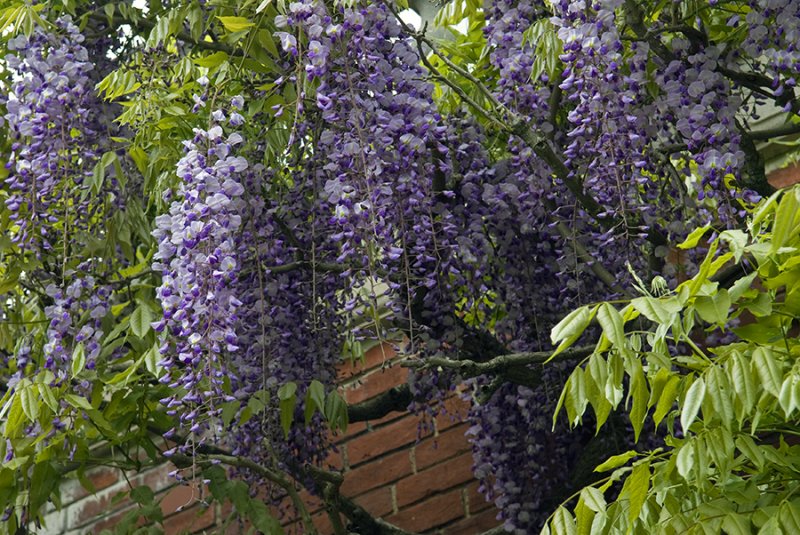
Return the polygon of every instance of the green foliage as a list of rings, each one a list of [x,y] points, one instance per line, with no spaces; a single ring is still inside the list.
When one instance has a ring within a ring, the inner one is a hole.
[[[649,452],[629,451],[603,462],[595,471],[609,474],[575,495],[571,510],[561,506],[551,518],[544,532],[563,533],[750,533],[795,533],[800,515],[800,454],[798,418],[800,411],[800,342],[796,333],[800,313],[800,186],[765,199],[752,214],[748,231],[724,231],[713,238],[697,275],[663,296],[644,295],[625,301],[577,308],[552,330],[560,352],[578,341],[595,318],[602,329],[594,352],[570,374],[558,405],[574,426],[580,424],[591,406],[600,431],[610,411],[621,406],[629,416],[636,440],[647,419],[667,430],[665,446]],[[695,248],[710,229],[702,227],[689,236],[681,248]],[[735,333],[734,341],[723,345],[706,342],[713,335],[725,335]],[[609,501],[612,484],[623,481],[617,498]]]

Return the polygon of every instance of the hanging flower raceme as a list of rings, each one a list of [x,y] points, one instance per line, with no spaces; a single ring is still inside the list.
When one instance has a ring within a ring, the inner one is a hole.
[[[452,277],[459,279],[451,264],[454,234],[446,199],[452,195],[444,181],[437,183],[434,177],[449,174],[448,150],[444,142],[447,132],[432,100],[433,86],[426,79],[415,44],[384,4],[370,4],[342,10],[340,23],[334,23],[322,2],[309,1],[290,4],[288,17],[279,21],[294,32],[301,30],[308,41],[305,49],[298,44],[299,57],[309,77],[320,81],[316,91],[316,110],[307,112],[311,124],[318,117],[322,125],[316,156],[324,158],[324,200],[330,208],[329,222],[339,230],[333,237],[341,244],[338,260],[350,268],[356,282],[354,291],[379,279],[387,283],[390,304],[398,315],[408,318],[412,299],[422,299],[416,305],[428,324],[436,321],[440,300],[450,306]],[[364,304],[364,296],[373,293],[352,291],[348,310]],[[291,54],[296,45],[283,38],[286,52]]]
[[[208,425],[200,413],[213,416],[216,404],[226,396],[223,385],[227,375],[236,371],[227,368],[228,355],[240,349],[235,327],[241,302],[235,291],[242,260],[238,255],[237,236],[241,229],[244,207],[242,180],[249,166],[245,158],[234,155],[243,138],[236,132],[225,133],[224,112],[220,110],[212,113],[213,123],[207,130],[195,129],[195,137],[185,143],[186,155],[178,162],[177,173],[181,182],[168,214],[161,215],[156,220],[154,235],[160,243],[153,268],[162,273],[162,283],[156,292],[163,308],[163,319],[155,324],[156,331],[164,332],[163,363],[168,372],[161,380],[186,394],[165,400],[175,415],[177,406],[186,406],[191,410],[181,412],[181,421],[194,432],[200,433]]]
[[[10,172],[6,182],[11,193],[5,202],[11,213],[13,239],[21,247],[38,251],[51,250],[61,236],[52,229],[52,224],[63,219],[87,222],[95,207],[87,201],[80,201],[80,192],[86,188],[85,181],[97,158],[98,131],[96,112],[99,104],[93,90],[94,83],[89,76],[93,66],[83,45],[83,36],[67,16],[57,21],[54,34],[37,27],[30,37],[21,35],[10,40],[8,49],[14,51],[4,59],[12,75],[9,93],[1,98],[7,110],[5,117],[12,142],[12,151],[7,166]]]

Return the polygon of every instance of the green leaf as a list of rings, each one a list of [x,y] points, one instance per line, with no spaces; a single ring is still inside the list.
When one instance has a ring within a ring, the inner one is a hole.
[[[728,535],[751,535],[752,533],[751,524],[748,518],[744,515],[733,512],[726,515],[723,519],[722,527]]]
[[[247,516],[259,532],[269,535],[282,535],[284,531],[280,523],[270,512],[266,504],[257,499],[251,499],[249,509]]]
[[[22,408],[21,400],[20,396],[16,395],[11,398],[11,401],[4,406],[4,410],[8,410],[6,419],[4,420],[5,424],[3,429],[3,433],[6,438],[15,438],[20,435],[26,422],[25,413]]]
[[[44,462],[38,463],[34,466],[33,473],[30,480],[29,505],[32,510],[36,511],[45,504],[51,494],[56,488],[60,480],[58,472],[49,460]]]
[[[91,405],[87,399],[81,396],[76,395],[72,394],[65,394],[64,398],[69,404],[75,408],[86,410],[91,410],[93,409]]]
[[[650,483],[650,462],[648,460],[634,466],[632,472],[626,480],[621,494],[629,499],[629,521],[631,525],[636,521],[640,514],[648,494]]]
[[[761,379],[762,385],[765,390],[777,398],[779,395],[782,376],[781,371],[777,362],[771,349],[767,347],[759,346],[752,352],[752,364]]]
[[[597,317],[605,335],[615,346],[621,347],[625,347],[626,341],[622,316],[619,313],[613,306],[607,303],[602,303],[597,313]]]
[[[284,436],[288,437],[289,432],[294,416],[294,412],[297,402],[296,394],[297,386],[295,383],[288,383],[281,386],[278,391],[280,416],[281,425],[284,432]]]
[[[673,374],[667,381],[659,397],[653,416],[653,421],[657,427],[663,419],[672,408],[678,396],[678,390],[681,382],[679,377]]]
[[[163,369],[158,363],[160,360],[160,350],[157,342],[148,349],[144,356],[144,360],[145,366],[149,373],[159,378]]]
[[[785,502],[781,504],[779,511],[779,517],[782,527],[785,531],[785,533],[793,533],[795,534],[800,533],[800,511],[795,500],[791,502]]]
[[[631,450],[624,453],[612,456],[603,463],[594,469],[595,472],[603,472],[615,469],[626,464],[630,460],[638,455],[638,452]]]
[[[241,405],[240,401],[229,401],[221,404],[221,419],[224,427],[229,426],[233,420]]]
[[[580,497],[588,508],[597,513],[603,512],[607,506],[603,492],[596,488],[591,486],[581,489]]]
[[[561,506],[555,511],[552,523],[555,533],[559,535],[577,535],[575,520],[566,508]]]
[[[149,307],[144,304],[140,304],[130,317],[130,325],[133,333],[140,338],[144,338],[151,328],[150,324],[153,320]]]
[[[567,393],[564,404],[570,424],[574,426],[578,425],[585,410],[588,403],[588,398],[586,392],[586,383],[584,370],[580,367],[576,367],[567,382],[564,388]]]
[[[684,433],[688,433],[691,425],[696,418],[705,395],[706,385],[702,377],[698,377],[689,388],[683,401],[681,408],[681,413],[680,420]]]
[[[271,0],[262,0],[262,2],[257,6],[256,10],[256,14],[260,13],[273,1]]]
[[[729,291],[729,296],[732,302],[736,302],[746,291],[752,288],[753,283],[758,273],[754,271],[748,275],[739,279],[734,282]]]
[[[149,486],[143,485],[133,488],[129,493],[132,500],[140,505],[147,505],[153,503],[155,498],[155,493]]]
[[[573,311],[560,321],[551,331],[551,340],[554,345],[559,344],[556,350],[549,360],[553,358],[579,339],[594,317],[598,307],[583,306]]]
[[[633,403],[629,415],[634,431],[634,442],[637,442],[645,421],[649,396],[647,385],[647,381],[645,377],[641,362],[637,359],[633,359],[633,373],[631,374],[630,393]]]
[[[255,25],[254,23],[243,17],[233,16],[217,16],[216,18],[222,23],[226,30],[232,33],[245,30]]]
[[[631,300],[631,304],[647,318],[656,323],[667,325],[671,325],[676,315],[682,308],[678,300],[674,296],[669,298],[638,297]]]
[[[593,521],[595,514],[592,510],[588,508],[582,499],[579,499],[575,509],[574,508],[577,527],[576,535],[591,535]]]
[[[75,347],[72,354],[72,358],[71,369],[73,378],[80,374],[83,370],[85,366],[86,361],[84,345],[81,341]]]
[[[717,293],[711,297],[701,296],[697,297],[695,303],[695,307],[701,318],[706,322],[719,325],[723,325],[727,322],[728,314],[731,304],[731,300],[727,290],[723,288]]]
[[[296,395],[297,387],[296,383],[290,382],[281,386],[278,390],[277,394],[280,401],[288,400]]]
[[[39,384],[38,387],[43,400],[48,407],[56,414],[59,409],[59,404],[51,388],[48,384]]]
[[[787,244],[787,240],[796,234],[797,221],[800,217],[797,196],[790,193],[783,196],[776,211],[772,230],[771,253],[775,253],[782,247]]]
[[[740,401],[742,415],[748,414],[754,406],[756,402],[756,387],[752,369],[741,354],[737,352],[732,355],[729,362],[730,370],[729,374],[732,380],[732,386]]]
[[[217,67],[227,60],[229,56],[226,52],[222,51],[218,51],[214,53],[207,56],[205,56],[193,59],[193,62],[198,66],[212,69]]]
[[[349,423],[346,403],[339,393],[334,390],[330,392],[326,398],[325,412],[325,416],[332,430],[341,430],[345,433]]]
[[[324,411],[325,403],[325,389],[323,384],[317,380],[313,380],[308,387],[307,396],[307,401],[312,402],[315,410]]]
[[[701,238],[707,233],[710,228],[710,225],[706,225],[696,229],[688,235],[686,239],[681,243],[677,245],[678,248],[683,249],[691,249],[696,247]]]
[[[35,422],[39,414],[39,402],[37,394],[38,391],[35,385],[26,382],[26,385],[19,390],[20,401],[22,409],[25,415],[31,422]]]

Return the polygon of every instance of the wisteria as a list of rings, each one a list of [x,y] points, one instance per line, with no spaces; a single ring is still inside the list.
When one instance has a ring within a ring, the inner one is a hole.
[[[61,236],[51,229],[63,217],[81,218],[76,216],[90,207],[85,203],[73,205],[72,200],[81,187],[95,162],[98,139],[96,116],[97,98],[93,91],[94,83],[90,77],[93,66],[82,43],[84,38],[68,17],[57,21],[58,33],[51,33],[39,28],[30,38],[20,34],[8,43],[9,52],[4,61],[18,76],[2,100],[12,143],[12,152],[6,165],[11,173],[6,183],[11,194],[5,201],[15,223],[14,239],[22,246],[45,250],[54,247]]]
[[[182,182],[168,213],[158,217],[154,234],[159,241],[158,262],[153,268],[164,272],[158,296],[164,310],[163,319],[156,324],[155,329],[169,335],[162,350],[166,358],[161,362],[170,372],[162,379],[186,390],[187,395],[177,399],[168,400],[167,405],[177,412],[174,406],[187,406],[188,410],[182,413],[182,421],[189,423],[191,430],[199,435],[206,424],[203,416],[198,415],[198,407],[205,407],[203,414],[214,414],[215,407],[224,396],[222,385],[228,371],[225,355],[239,350],[238,337],[234,327],[241,301],[233,290],[243,259],[238,256],[236,237],[243,223],[241,214],[245,206],[243,176],[249,165],[246,159],[233,153],[236,146],[243,142],[242,136],[234,132],[226,136],[220,123],[225,118],[222,110],[213,112],[215,123],[206,130],[197,129],[193,140],[186,142],[186,154],[178,164],[177,173]]]
[[[338,493],[319,472],[332,448],[330,415],[306,395],[336,396],[340,356],[365,338],[392,345],[411,371],[401,406],[382,407],[433,415],[459,383],[466,402],[475,474],[508,533],[533,533],[599,462],[596,451],[649,447],[659,440],[650,428],[637,445],[551,420],[564,380],[577,363],[564,360],[525,368],[518,385],[502,372],[477,376],[449,360],[484,364],[499,356],[552,352],[551,329],[574,308],[591,303],[668,293],[692,272],[716,235],[743,225],[754,203],[770,192],[760,142],[797,134],[800,6],[791,0],[668,2],[533,0],[448,3],[441,13],[453,31],[443,41],[431,36],[431,19],[414,28],[399,2],[299,2],[173,2],[155,14],[130,6],[26,4],[3,12],[2,147],[7,174],[2,184],[0,255],[0,349],[5,385],[0,452],[19,477],[40,478],[39,452],[27,440],[62,441],[70,462],[88,462],[91,440],[106,440],[138,463],[145,429],[171,441],[145,443],[149,459],[172,458],[178,479],[205,478],[217,463],[229,462],[233,476],[279,500],[302,484],[315,494]],[[739,339],[740,317],[725,318],[704,343]],[[694,252],[677,251],[676,245],[705,224]],[[3,501],[15,529],[31,520]],[[694,333],[707,318],[701,314],[682,326]],[[759,123],[764,113],[775,113],[775,123]],[[730,231],[726,243],[745,239]],[[721,298],[714,311],[732,306]],[[626,426],[617,413],[608,420]]]

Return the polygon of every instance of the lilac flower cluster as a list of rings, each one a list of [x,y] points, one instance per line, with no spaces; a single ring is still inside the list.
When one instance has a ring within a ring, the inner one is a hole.
[[[788,91],[793,91],[797,85],[800,68],[800,4],[791,0],[756,0],[749,2],[751,9],[745,16],[743,22],[740,15],[734,15],[728,21],[728,26],[737,27],[744,23],[747,27],[747,33],[741,48],[742,54],[761,69],[763,73],[773,80],[771,88],[776,96],[781,97]],[[787,111],[792,110],[792,103],[788,100],[785,105]],[[800,110],[794,109],[795,114]]]
[[[601,206],[609,207],[615,217],[621,216],[624,226],[634,225],[626,220],[627,214],[644,206],[639,195],[656,186],[646,173],[652,173],[654,167],[646,152],[649,135],[649,119],[650,107],[646,101],[647,70],[649,47],[644,44],[635,44],[629,57],[623,58],[624,48],[617,27],[615,11],[622,1],[595,2],[596,12],[590,12],[574,2],[561,2],[556,9],[559,16],[552,18],[564,47],[561,59],[565,65],[560,86],[569,105],[569,129],[566,135],[564,152],[566,165],[570,168],[575,179],[583,178],[583,186]],[[645,205],[653,212],[658,207]]]
[[[289,31],[279,33],[287,55],[298,54],[309,77],[320,81],[316,91],[316,114],[323,126],[317,141],[318,153],[324,160],[324,200],[330,208],[329,221],[339,229],[332,237],[342,246],[337,260],[351,267],[350,274],[355,281],[348,310],[360,304],[374,305],[369,285],[379,277],[387,282],[391,306],[400,317],[416,316],[411,323],[425,323],[428,329],[441,315],[436,312],[453,300],[451,277],[462,279],[451,261],[456,232],[447,206],[453,193],[444,183],[435,186],[434,175],[450,175],[449,150],[445,143],[447,129],[432,100],[433,86],[425,78],[414,43],[385,5],[377,3],[342,10],[340,22],[335,22],[321,1],[292,2],[288,16],[278,22],[294,32],[301,30],[308,41],[305,49]],[[436,340],[427,336],[429,350],[436,351]]]
[[[176,168],[181,181],[167,214],[157,216],[154,234],[160,245],[153,268],[162,273],[162,283],[156,294],[163,307],[163,317],[153,327],[164,335],[161,364],[169,371],[161,380],[180,393],[163,400],[171,414],[180,414],[180,423],[200,441],[215,440],[232,447],[234,452],[260,462],[273,462],[275,454],[281,462],[292,463],[320,462],[328,450],[325,427],[318,415],[306,426],[302,399],[309,384],[314,379],[333,386],[343,330],[340,297],[345,282],[338,274],[320,275],[306,268],[281,269],[311,250],[321,262],[333,262],[337,253],[327,235],[328,219],[307,192],[323,188],[316,174],[298,174],[285,190],[273,182],[274,176],[260,164],[250,165],[246,156],[253,153],[237,130],[242,124],[243,97],[234,97],[229,110],[212,110],[210,129],[196,129],[193,140],[185,142],[186,152]],[[298,384],[298,406],[288,440],[284,440],[277,403],[257,417],[237,424],[241,412],[258,390],[268,392],[271,399],[277,399],[277,389],[288,382]],[[223,433],[219,419],[223,402],[239,403],[239,414]]]
[[[57,20],[57,34],[37,28],[30,37],[22,35],[9,40],[8,49],[14,51],[5,57],[7,68],[14,74],[8,94],[0,98],[7,111],[4,117],[9,129],[12,150],[7,165],[10,172],[6,182],[11,193],[5,202],[11,213],[11,220],[17,225],[12,234],[14,241],[22,247],[37,250],[53,249],[57,238],[52,229],[52,223],[63,219],[66,215],[87,214],[90,208],[86,202],[73,204],[76,190],[80,188],[96,159],[97,133],[96,117],[97,101],[93,91],[94,82],[89,78],[93,66],[82,43],[84,38],[69,17]]]
[[[700,51],[692,51],[687,40],[675,37],[671,43],[672,51],[677,57],[655,73],[655,79],[664,92],[655,100],[656,116],[660,125],[674,125],[674,130],[665,130],[660,134],[667,143],[683,143],[698,165],[701,182],[697,187],[697,198],[720,196],[726,197],[729,193],[723,179],[726,174],[738,175],[744,162],[744,152],[739,148],[740,136],[736,129],[736,114],[741,106],[741,99],[733,93],[730,82],[716,71],[719,66],[724,64],[720,47],[709,46]],[[722,218],[732,214],[722,213]]]
[[[568,432],[565,425],[552,431],[552,416],[559,393],[559,387],[565,379],[565,371],[556,367],[544,373],[543,382],[545,386],[534,389],[508,384],[494,394],[491,404],[473,405],[470,411],[471,426],[466,435],[470,438],[475,459],[474,474],[481,482],[480,491],[500,509],[506,531],[518,535],[532,534],[537,526],[541,526],[559,499],[553,492],[565,486],[589,432],[571,434],[568,441],[561,438]]]
[[[83,345],[86,369],[93,370],[101,349],[100,341],[103,334],[101,320],[109,311],[110,287],[97,281],[94,276],[84,274],[89,272],[91,262],[85,262],[79,266],[77,271],[65,273],[68,282],[63,288],[53,283],[46,288],[47,295],[53,300],[53,304],[45,307],[45,315],[50,320],[46,335],[47,341],[43,349],[45,359],[44,368],[55,373],[57,383],[69,378],[74,351],[79,343]],[[88,316],[88,322],[82,319]]]
[[[244,158],[235,154],[236,147],[244,141],[241,135],[235,132],[225,135],[224,127],[225,113],[219,109],[212,114],[213,122],[207,130],[195,129],[195,138],[184,143],[186,152],[177,165],[177,173],[182,181],[168,213],[157,217],[154,235],[160,244],[152,269],[162,272],[162,282],[156,294],[163,307],[163,318],[153,326],[165,335],[162,364],[169,370],[162,380],[187,394],[165,400],[172,414],[181,413],[181,421],[195,433],[200,434],[208,426],[202,414],[214,415],[217,402],[227,397],[222,386],[228,372],[227,355],[238,350],[240,342],[235,329],[238,310],[242,303],[235,290],[242,261],[239,255],[237,240],[242,224],[242,213],[245,207],[243,180],[250,163]],[[177,411],[178,406],[187,407],[184,411]]]
[[[233,382],[234,396],[245,403],[256,390],[265,389],[274,394],[280,386],[293,381],[298,387],[298,404],[288,438],[284,439],[276,408],[234,430],[234,451],[260,459],[271,459],[276,452],[282,462],[303,463],[319,462],[326,456],[329,446],[326,429],[318,414],[306,426],[303,399],[309,383],[316,379],[330,388],[335,388],[336,375],[335,366],[341,359],[342,336],[346,329],[343,317],[338,312],[343,306],[341,295],[347,280],[334,273],[316,273],[308,268],[283,271],[280,267],[311,251],[317,261],[331,263],[338,253],[330,235],[328,220],[320,205],[307,199],[307,192],[321,187],[321,175],[313,173],[296,173],[294,183],[288,190],[265,195],[254,195],[249,199],[248,220],[243,227],[241,255],[261,264],[261,270],[253,265],[239,277],[243,305],[239,314],[240,351],[231,356],[237,379]],[[267,174],[245,185],[247,190],[257,192],[269,187]]]

